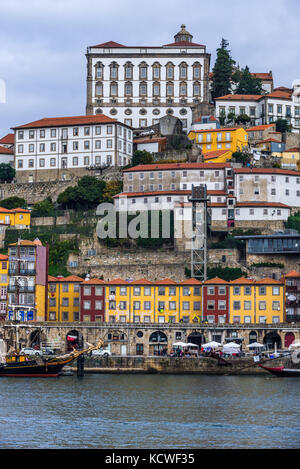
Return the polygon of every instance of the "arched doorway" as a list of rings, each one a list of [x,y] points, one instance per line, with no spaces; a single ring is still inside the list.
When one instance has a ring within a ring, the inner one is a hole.
[[[41,342],[40,331],[38,330],[36,330],[32,332],[29,337],[29,346],[33,348],[39,350],[40,348]]]
[[[266,349],[270,349],[274,350],[276,345],[277,350],[278,349],[281,349],[281,339],[279,335],[275,332],[270,332],[266,334],[263,340],[264,345],[268,348]]]
[[[203,334],[202,334],[198,332],[193,332],[188,336],[187,341],[190,343],[192,343],[199,346],[199,349],[204,341],[205,342]]]
[[[257,332],[255,331],[251,331],[249,335],[249,345],[253,343],[256,343],[257,341]]]
[[[81,333],[75,330],[72,330],[68,332],[66,337],[67,347],[67,351],[70,351],[74,349],[72,348],[78,349],[83,348],[83,337]]]
[[[286,332],[284,344],[285,348],[288,348],[295,340],[295,336],[292,332],[288,332],[287,334]]]
[[[168,340],[166,334],[160,331],[156,331],[151,334],[149,340],[149,349],[150,355],[163,355],[167,353]]]

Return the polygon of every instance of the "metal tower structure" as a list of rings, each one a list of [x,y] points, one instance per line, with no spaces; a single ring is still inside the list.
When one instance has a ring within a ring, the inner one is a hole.
[[[207,206],[207,185],[201,185],[199,186],[192,186],[192,193],[188,199],[192,204],[192,216],[193,236],[191,244],[191,277],[199,279],[201,281],[206,281],[207,277],[207,227],[208,223]]]

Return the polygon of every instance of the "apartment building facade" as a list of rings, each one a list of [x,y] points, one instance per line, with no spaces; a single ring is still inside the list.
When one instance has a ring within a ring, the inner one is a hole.
[[[120,167],[130,164],[133,152],[133,133],[131,128],[127,125],[104,115],[95,116],[78,116],[51,118],[45,118],[13,128],[15,135],[15,161],[16,177],[18,182],[35,182],[57,180],[65,180],[86,175],[97,174],[101,168],[108,166]]]
[[[175,35],[172,43],[161,46],[127,46],[111,41],[95,45],[87,48],[87,97],[86,114],[107,114],[130,126],[137,128],[147,127],[157,123],[159,118],[168,115],[172,115],[182,120],[184,130],[188,130],[192,122],[192,107],[204,101],[209,102],[209,78],[210,56],[206,51],[206,46],[193,42],[193,37],[186,29],[183,24],[180,31]]]

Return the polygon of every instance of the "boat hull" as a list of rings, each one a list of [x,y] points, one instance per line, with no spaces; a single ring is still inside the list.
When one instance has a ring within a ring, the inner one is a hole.
[[[277,367],[273,368],[269,367],[266,367],[262,365],[258,365],[262,368],[274,375],[278,377],[296,377],[300,378],[300,369],[290,369],[282,367]]]
[[[57,377],[60,373],[65,365],[70,362],[70,360],[62,362],[47,362],[40,364],[33,361],[29,361],[25,363],[8,363],[0,365],[0,377]]]

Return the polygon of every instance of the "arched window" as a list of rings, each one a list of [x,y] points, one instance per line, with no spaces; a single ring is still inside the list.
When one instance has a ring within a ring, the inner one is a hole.
[[[103,84],[101,83],[96,83],[95,90],[96,97],[97,96],[102,96],[103,94]]]
[[[154,84],[153,82],[153,96],[156,97],[160,96],[160,84],[159,82],[155,82]]]
[[[118,78],[118,64],[116,62],[112,62],[110,65],[110,79],[113,80],[117,80]]]
[[[169,80],[174,79],[174,66],[170,61],[166,66],[166,79]]]
[[[141,82],[140,85],[139,93],[141,97],[143,97],[147,96],[147,83],[145,82]]]
[[[194,80],[200,80],[201,78],[201,64],[199,62],[195,62],[193,65],[193,76]]]
[[[149,339],[149,343],[167,343],[168,341],[166,334],[160,331],[156,331],[151,334]]]
[[[104,79],[103,78],[103,69],[104,67],[102,63],[101,62],[97,62],[95,65],[95,79],[100,80]]]
[[[159,63],[157,62],[155,62],[152,67],[152,75],[153,81],[156,80],[160,80],[160,69],[161,67]]]
[[[183,97],[187,96],[187,86],[186,82],[181,82],[179,86],[179,92],[180,96],[184,96]]]
[[[132,79],[133,77],[133,64],[130,62],[126,62],[126,64],[124,66],[124,75],[125,79]]]
[[[168,97],[172,97],[174,94],[174,84],[172,82],[168,82],[166,86],[166,94]]]
[[[196,82],[198,81],[194,82],[193,87],[193,96],[198,97],[200,96],[201,92],[201,87],[200,82]]]
[[[125,90],[124,88],[125,96],[127,97],[132,96],[132,83],[130,82],[126,82],[125,85]]]
[[[146,62],[142,62],[139,66],[139,70],[140,80],[147,80],[148,70],[148,64]]]
[[[110,86],[110,95],[111,97],[118,96],[118,84],[116,82],[112,82]]]
[[[179,65],[179,78],[182,80],[186,80],[187,78],[187,72],[188,68],[186,63],[184,62]]]

